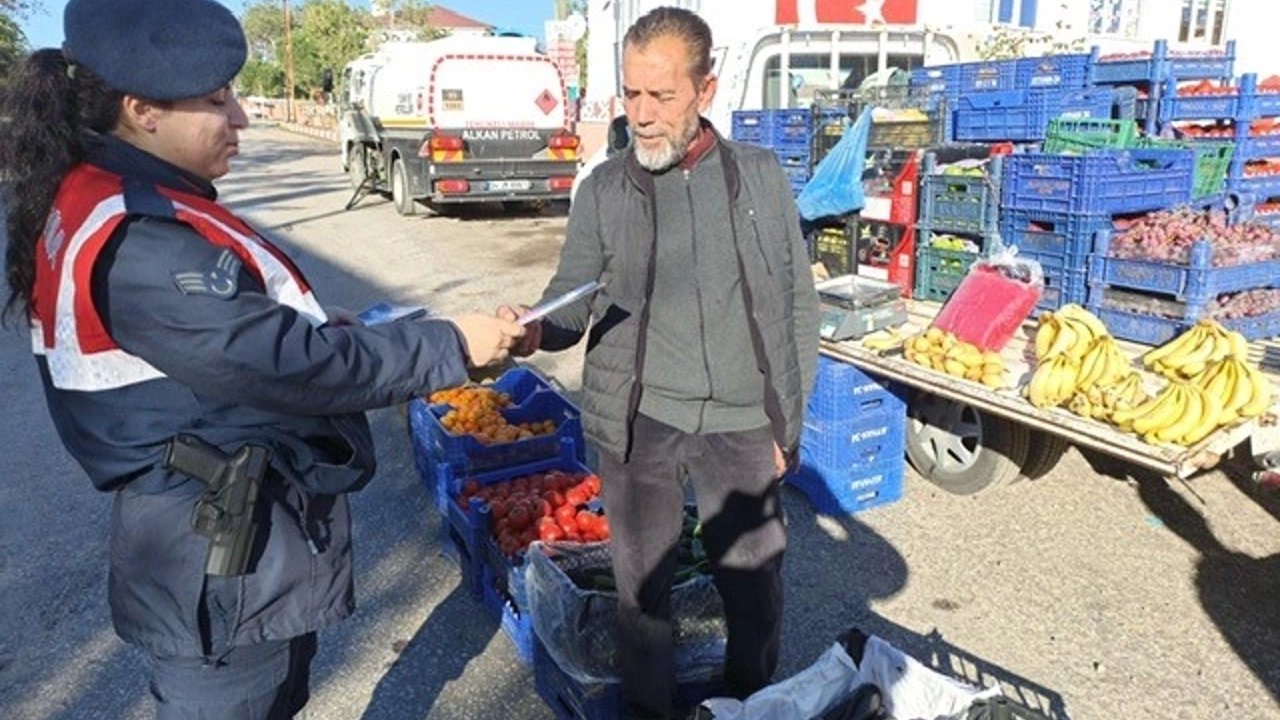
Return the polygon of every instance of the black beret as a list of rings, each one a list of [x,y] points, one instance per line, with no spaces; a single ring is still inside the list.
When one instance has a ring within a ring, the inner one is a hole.
[[[239,22],[228,8],[212,0],[70,0],[64,11],[64,51],[75,63],[85,66],[115,90],[153,100],[179,100],[203,96],[228,84],[242,68],[247,56],[246,40]]]

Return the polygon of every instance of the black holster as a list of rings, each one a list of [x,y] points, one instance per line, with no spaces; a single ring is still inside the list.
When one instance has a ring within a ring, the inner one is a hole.
[[[246,574],[257,530],[256,508],[270,455],[269,449],[247,443],[230,456],[193,435],[176,435],[166,445],[164,467],[202,482],[207,489],[195,506],[192,519],[193,530],[211,541],[205,571],[207,575],[230,576]]]

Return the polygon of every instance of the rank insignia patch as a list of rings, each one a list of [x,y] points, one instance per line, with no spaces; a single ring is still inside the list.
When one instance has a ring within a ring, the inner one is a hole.
[[[174,273],[175,284],[182,293],[188,295],[210,295],[220,299],[228,299],[234,296],[237,291],[239,272],[243,264],[231,250],[224,250],[218,258],[213,268],[206,270]]]

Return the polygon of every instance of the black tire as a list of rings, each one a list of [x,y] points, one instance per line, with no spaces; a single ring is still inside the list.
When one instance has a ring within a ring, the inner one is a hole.
[[[942,398],[920,391],[911,403],[906,436],[907,456],[915,470],[927,480],[950,493],[967,495],[1008,483],[1018,476],[1027,456],[1029,437],[1027,429],[1001,417],[982,412],[971,406]]]
[[[347,176],[351,186],[353,189],[361,187],[365,180],[366,176],[366,163],[365,154],[366,150],[363,145],[354,145],[348,153],[347,162]]]
[[[1046,475],[1053,470],[1071,444],[1065,437],[1050,433],[1039,431],[1031,431],[1026,459],[1023,463],[1019,479],[1036,480]]]
[[[392,164],[391,192],[393,203],[398,214],[405,216],[412,216],[417,214],[417,203],[409,194],[409,186],[404,161],[398,158]]]

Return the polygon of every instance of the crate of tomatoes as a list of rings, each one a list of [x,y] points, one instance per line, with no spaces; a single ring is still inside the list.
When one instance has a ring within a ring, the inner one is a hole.
[[[575,442],[564,439],[558,457],[454,480],[446,517],[454,535],[464,538],[466,554],[477,562],[481,600],[514,643],[519,658],[528,664],[532,657],[533,629],[528,615],[525,588],[525,552],[533,541],[585,543],[609,540],[610,534],[600,499],[600,479],[578,460]]]

